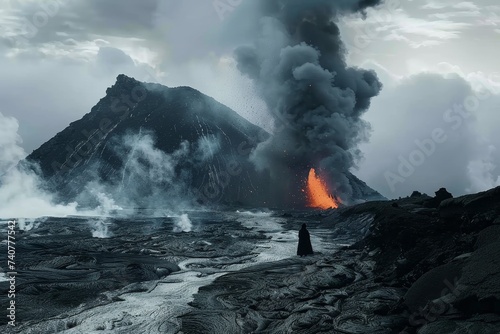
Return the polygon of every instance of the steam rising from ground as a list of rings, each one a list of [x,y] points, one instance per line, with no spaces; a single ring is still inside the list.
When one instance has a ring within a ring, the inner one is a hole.
[[[23,149],[19,146],[22,141],[18,133],[19,124],[15,118],[5,117],[0,112],[0,217],[7,218],[21,217],[30,218],[45,216],[49,215],[58,216],[72,215],[77,214],[77,203],[72,203],[64,205],[54,203],[53,196],[44,189],[44,182],[36,175],[37,166],[25,164],[18,164],[26,155]]]
[[[39,169],[37,165],[23,160],[27,155],[20,145],[22,140],[18,134],[19,125],[16,119],[3,116],[0,112],[0,218],[18,218],[19,228],[28,230],[38,227],[43,220],[34,220],[33,218],[49,216],[88,215],[96,216],[107,215],[113,210],[118,210],[122,208],[117,206],[112,198],[95,188],[91,188],[85,196],[94,198],[95,203],[94,207],[81,208],[76,201],[68,204],[57,203],[53,194],[49,191],[46,183],[38,174]]]
[[[276,128],[273,136],[267,141],[259,145],[251,157],[259,169],[268,169],[275,178],[289,182],[299,175],[306,177],[308,168],[321,167],[328,173],[332,188],[344,198],[349,198],[353,191],[344,173],[354,166],[359,154],[356,146],[368,137],[369,124],[360,118],[370,105],[370,99],[379,93],[381,85],[374,72],[355,68],[348,68],[345,61],[345,51],[337,24],[333,20],[345,13],[353,13],[378,4],[379,0],[364,1],[358,0],[335,1],[325,0],[261,0],[252,2],[257,7],[258,21],[263,28],[253,34],[253,46],[240,46],[235,52],[239,70],[253,80],[259,93],[274,116]]]
[[[109,238],[113,236],[113,234],[109,231],[109,227],[110,223],[104,218],[99,218],[101,219],[91,220],[88,222],[91,227],[92,231],[92,236],[95,238]]]
[[[18,227],[20,230],[27,231],[38,228],[42,223],[46,221],[48,217],[44,217],[36,219],[25,218],[21,218],[17,220]]]
[[[115,153],[123,159],[121,168],[109,182],[105,183],[100,179],[97,166],[88,173],[91,177],[75,202],[67,204],[57,203],[47,184],[38,174],[38,166],[23,160],[27,153],[19,146],[21,139],[18,134],[18,123],[16,119],[0,116],[0,218],[33,218],[45,216],[58,216],[79,215],[105,217],[121,212],[125,208],[155,209],[159,212],[149,212],[154,215],[178,214],[179,210],[190,208],[193,197],[187,186],[190,176],[183,167],[187,164],[197,164],[213,157],[220,147],[217,138],[202,137],[198,142],[191,144],[186,141],[182,142],[177,150],[169,154],[162,151],[155,146],[154,134],[147,132],[126,135],[115,140]],[[93,219],[88,220],[95,237],[109,237],[110,235],[105,219]],[[191,224],[187,215],[182,215],[178,225],[180,230],[187,231],[191,229]]]
[[[121,166],[116,170],[104,169],[100,166],[95,166],[94,180],[88,183],[85,191],[78,196],[79,204],[92,203],[97,197],[100,209],[108,212],[128,208],[135,208],[146,209],[154,215],[177,214],[182,210],[191,209],[194,205],[193,201],[194,197],[189,186],[192,175],[190,173],[191,167],[212,158],[218,151],[220,146],[217,138],[201,137],[197,142],[193,143],[182,141],[177,149],[170,153],[165,152],[157,147],[154,133],[144,130],[137,134],[129,134],[114,139],[114,149],[116,156],[121,158]],[[103,169],[108,175],[108,181],[104,182],[100,179]]]
[[[177,233],[182,232],[188,232],[192,231],[192,223],[187,214],[182,214],[181,216],[176,218],[174,225],[173,231]]]

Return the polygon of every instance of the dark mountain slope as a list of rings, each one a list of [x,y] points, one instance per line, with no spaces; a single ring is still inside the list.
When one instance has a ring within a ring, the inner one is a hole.
[[[298,194],[289,194],[273,186],[267,173],[258,173],[248,160],[248,156],[255,145],[269,136],[265,131],[249,122],[227,107],[194,89],[187,87],[169,88],[158,84],[142,83],[124,75],[119,75],[115,84],[106,90],[106,96],[81,119],[74,122],[31,154],[28,159],[38,163],[44,176],[63,198],[69,201],[81,194],[90,180],[99,180],[98,184],[112,184],[122,193],[132,194],[130,202],[141,206],[159,196],[191,199],[209,204],[233,204],[255,206],[290,206],[290,198]],[[380,195],[354,176],[349,174],[357,199],[381,199]]]

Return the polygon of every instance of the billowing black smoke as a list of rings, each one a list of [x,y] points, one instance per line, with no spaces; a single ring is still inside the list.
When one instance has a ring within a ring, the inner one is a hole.
[[[273,136],[267,141],[259,145],[251,156],[258,169],[270,171],[272,176],[281,183],[281,189],[293,197],[302,186],[309,168],[320,168],[333,190],[345,200],[352,200],[352,191],[347,175],[350,168],[354,166],[359,153],[356,146],[367,137],[369,125],[360,118],[370,105],[370,99],[379,93],[382,85],[373,71],[347,67],[345,59],[346,51],[340,37],[339,29],[334,20],[343,14],[357,12],[378,4],[383,0],[260,0],[259,5],[260,32],[254,39],[252,46],[240,46],[235,52],[239,70],[253,79],[259,93],[276,119],[276,128]]]

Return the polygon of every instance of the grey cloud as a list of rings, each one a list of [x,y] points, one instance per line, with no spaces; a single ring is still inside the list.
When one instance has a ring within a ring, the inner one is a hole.
[[[483,173],[483,179],[490,177],[492,181],[497,179],[500,169],[486,171],[488,162],[495,166],[500,166],[500,156],[495,149],[491,150],[490,146],[497,147],[500,142],[499,136],[487,125],[500,121],[500,116],[491,114],[491,106],[500,102],[500,96],[494,95],[479,101],[477,110],[468,112],[463,100],[477,96],[467,81],[457,75],[445,77],[428,73],[410,77],[394,88],[385,91],[373,101],[371,111],[366,117],[373,125],[374,133],[369,144],[361,146],[365,156],[357,175],[384,195],[390,198],[409,195],[414,189],[431,194],[441,186],[447,187],[454,195],[460,195],[472,190],[486,190],[476,184],[480,179],[474,180],[474,174]],[[392,190],[386,178],[387,171],[399,175],[398,169],[402,164],[400,156],[408,162],[412,153],[418,158],[416,151],[424,152],[425,158],[422,164],[414,167],[414,171],[408,177],[404,176],[404,182],[396,182]],[[432,135],[435,129],[442,129],[446,139],[443,143],[437,142],[431,145]],[[426,154],[422,148],[427,143],[430,154]],[[490,182],[490,188],[495,183]]]
[[[135,65],[132,59],[126,53],[119,49],[110,47],[101,47],[97,53],[95,61],[95,65],[98,71],[102,71],[103,70],[109,73],[110,75],[115,76],[120,73],[124,72],[125,69],[134,69]]]

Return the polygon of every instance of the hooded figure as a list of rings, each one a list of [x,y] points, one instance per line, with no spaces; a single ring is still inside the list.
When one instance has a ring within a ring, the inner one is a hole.
[[[313,251],[310,239],[310,235],[306,227],[306,224],[302,224],[302,227],[299,232],[299,239],[297,251],[297,255],[303,256],[311,254],[313,254]]]

